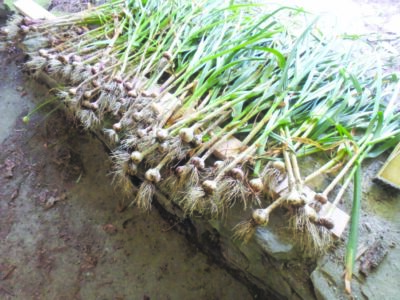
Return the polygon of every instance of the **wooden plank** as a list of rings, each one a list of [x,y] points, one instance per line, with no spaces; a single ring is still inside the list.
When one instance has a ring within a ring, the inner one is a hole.
[[[228,158],[233,158],[238,155],[238,154],[242,149],[243,151],[243,145],[240,140],[237,139],[232,137],[233,138],[230,138],[226,141],[220,144],[216,150],[213,153],[217,158],[223,160]]]
[[[15,8],[22,14],[30,18],[35,19],[52,19],[56,18],[55,16],[44,8],[39,5],[35,2],[31,0],[17,0],[14,4]]]
[[[376,177],[377,180],[389,185],[395,188],[400,190],[400,143],[399,143],[394,150],[378,173]]]
[[[334,227],[330,230],[333,235],[339,238],[341,236],[345,229],[350,219],[350,216],[336,206],[332,205],[332,203],[328,202],[322,207],[322,208],[320,212],[318,213],[322,216],[329,216],[330,219],[334,221]]]
[[[320,216],[329,218],[333,220],[334,226],[330,231],[333,235],[339,238],[344,231],[350,219],[349,215],[338,207],[334,206],[329,202],[328,202],[322,206],[321,211],[317,214]],[[281,181],[278,185],[273,188],[275,190],[269,191],[270,195],[275,199],[279,198],[288,192],[288,181],[287,177]],[[306,197],[310,202],[314,199],[316,192],[309,187],[304,185],[303,189],[303,193],[307,196]]]

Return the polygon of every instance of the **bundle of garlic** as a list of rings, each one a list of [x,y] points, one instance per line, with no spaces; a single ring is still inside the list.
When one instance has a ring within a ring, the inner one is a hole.
[[[314,22],[306,26],[300,35],[293,34],[287,22],[281,21],[281,16],[294,15],[300,12],[289,8],[281,8],[271,11],[259,4],[204,0],[198,1],[116,0],[84,12],[44,21],[16,18],[2,31],[2,37],[10,43],[41,37],[45,42],[41,48],[32,50],[26,68],[34,75],[43,72],[58,81],[57,95],[87,129],[102,129],[115,148],[113,153],[115,181],[128,196],[133,194],[132,176],[143,170],[144,179],[133,202],[141,208],[150,209],[156,186],[169,191],[171,200],[179,204],[186,213],[220,216],[238,202],[246,209],[263,205],[276,185],[288,179],[288,191],[265,209],[255,209],[251,219],[238,227],[237,236],[246,239],[256,226],[265,225],[272,210],[282,205],[294,211],[294,228],[311,233],[313,246],[323,248],[334,222],[327,216],[319,215],[319,207],[328,201],[328,193],[353,170],[357,159],[366,157],[376,143],[399,138],[399,113],[395,112],[392,104],[385,104],[383,90],[392,92],[391,77],[384,77],[376,67],[377,60],[354,60],[353,52],[337,50],[339,41],[325,38],[316,28]],[[342,164],[346,164],[346,172],[340,172],[329,187],[313,199],[308,199],[303,192],[304,185],[314,177]],[[324,167],[302,180],[296,157],[320,151],[328,152],[332,158]],[[239,139],[241,143],[234,156],[226,156],[218,161],[213,154],[231,139]],[[382,110],[388,117],[381,120]]]

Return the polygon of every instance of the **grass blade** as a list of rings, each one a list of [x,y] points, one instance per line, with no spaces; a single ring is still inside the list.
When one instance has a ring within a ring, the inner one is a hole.
[[[362,188],[361,181],[362,174],[361,169],[361,165],[357,164],[356,167],[356,171],[354,177],[354,190],[353,203],[351,217],[351,224],[349,238],[346,251],[345,282],[345,289],[348,294],[351,294],[351,281],[355,262],[358,240],[358,230],[361,205]]]

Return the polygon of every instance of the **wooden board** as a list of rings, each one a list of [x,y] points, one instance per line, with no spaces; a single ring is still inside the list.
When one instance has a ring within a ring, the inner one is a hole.
[[[334,236],[338,237],[339,238],[341,236],[345,229],[350,219],[350,216],[336,206],[333,205],[329,202],[327,202],[322,208],[319,214],[322,216],[329,215],[330,219],[334,220],[334,227],[330,230]]]
[[[217,158],[223,160],[229,158],[233,158],[239,154],[243,149],[243,144],[238,139],[234,138],[231,138],[226,141],[220,144],[216,150],[213,153]]]
[[[17,0],[14,4],[15,8],[23,15],[33,19],[54,19],[55,17],[54,15],[33,1],[31,0]]]
[[[400,190],[400,143],[399,143],[387,160],[384,165],[377,174],[376,179],[395,188]]]
[[[323,205],[321,210],[318,214],[321,218],[326,216],[330,219],[333,220],[334,226],[330,231],[335,236],[339,238],[343,233],[350,219],[349,215],[338,207],[334,206],[329,201]],[[275,199],[280,197],[288,192],[288,181],[287,177],[281,181],[277,186],[275,186],[273,191],[269,191],[271,196]],[[303,193],[305,193],[307,199],[313,200],[316,192],[309,187],[304,185],[303,189]]]

